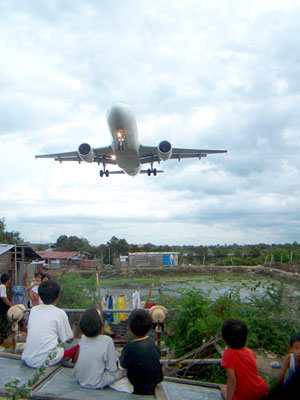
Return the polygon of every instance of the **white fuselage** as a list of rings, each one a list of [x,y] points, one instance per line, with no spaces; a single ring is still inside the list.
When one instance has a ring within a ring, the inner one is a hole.
[[[112,138],[112,148],[115,154],[118,166],[127,174],[133,176],[137,175],[140,171],[141,167],[139,155],[139,144],[137,127],[135,117],[128,105],[122,102],[114,102],[108,110],[106,116],[108,125]]]

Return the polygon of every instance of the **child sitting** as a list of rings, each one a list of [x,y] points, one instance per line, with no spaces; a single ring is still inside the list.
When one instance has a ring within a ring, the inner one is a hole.
[[[128,331],[132,333],[134,339],[131,343],[126,344],[121,353],[119,361],[121,366],[127,370],[127,378],[134,388],[133,394],[149,395],[153,395],[156,385],[163,380],[163,375],[159,357],[159,351],[153,339],[147,336],[152,324],[152,319],[148,311],[141,309],[136,309],[130,313],[128,320]]]
[[[60,288],[57,282],[52,280],[42,282],[39,286],[38,293],[44,304],[38,305],[32,308],[29,316],[25,348],[22,355],[22,359],[29,367],[40,368],[47,360],[52,353],[54,359],[50,360],[49,365],[55,365],[64,358],[65,354],[64,350],[58,343],[71,342],[73,339],[73,334],[66,313],[54,305],[59,301],[60,293]]]
[[[229,400],[258,400],[263,398],[268,393],[269,389],[268,385],[264,379],[259,376],[254,352],[245,346],[248,332],[246,324],[242,321],[238,319],[230,319],[225,321],[222,328],[222,336],[223,338],[230,348],[226,349],[223,354],[221,365],[227,369],[227,386],[223,385],[221,387],[221,393],[224,399]]]
[[[290,348],[291,354],[287,355],[284,360],[278,376],[278,386],[284,382],[285,387],[291,378],[296,372],[300,373],[300,331],[290,337]]]
[[[123,373],[117,368],[115,349],[114,344],[112,339],[104,334],[104,324],[100,316],[100,313],[94,308],[85,311],[82,315],[79,325],[83,335],[80,341],[79,357],[74,369],[74,374],[81,386],[93,389],[101,389],[118,379]]]

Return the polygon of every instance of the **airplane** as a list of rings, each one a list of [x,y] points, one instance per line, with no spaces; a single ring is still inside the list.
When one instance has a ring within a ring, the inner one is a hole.
[[[122,102],[114,102],[107,111],[106,117],[108,125],[112,138],[112,145],[105,147],[93,148],[87,143],[80,144],[77,151],[52,154],[36,155],[35,158],[53,158],[61,163],[65,161],[75,161],[79,163],[82,161],[89,163],[95,162],[104,167],[100,171],[100,177],[106,176],[107,177],[111,174],[122,174],[126,173],[130,176],[135,176],[140,173],[147,173],[149,177],[152,173],[155,177],[159,173],[164,172],[153,167],[154,163],[174,159],[180,160],[186,158],[200,158],[205,157],[209,154],[226,153],[228,150],[183,149],[185,148],[173,148],[170,142],[166,140],[161,141],[157,146],[144,146],[139,143],[136,120],[133,112],[127,104]],[[110,171],[105,167],[109,164],[116,165],[122,170]],[[150,164],[150,168],[144,170],[140,168],[145,164]]]

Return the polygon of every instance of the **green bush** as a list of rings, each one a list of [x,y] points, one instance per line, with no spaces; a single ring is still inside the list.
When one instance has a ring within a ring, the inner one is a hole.
[[[171,332],[170,336],[166,340],[169,347],[175,350],[175,356],[179,357],[188,352],[201,346],[203,342],[220,333],[223,322],[229,318],[238,318],[244,320],[248,327],[248,346],[253,349],[263,348],[278,354],[284,354],[291,334],[300,329],[300,325],[296,318],[296,314],[292,314],[290,305],[284,305],[282,301],[284,290],[284,286],[267,288],[265,295],[261,297],[251,297],[242,301],[238,289],[221,295],[217,300],[211,300],[209,296],[199,289],[186,290],[179,298],[162,298],[162,303],[170,310],[166,322]]]
[[[96,281],[95,276],[91,276],[91,277],[87,279],[81,277],[76,274],[70,274],[57,278],[61,285],[61,295],[59,304],[60,308],[85,309],[97,304],[96,290]]]

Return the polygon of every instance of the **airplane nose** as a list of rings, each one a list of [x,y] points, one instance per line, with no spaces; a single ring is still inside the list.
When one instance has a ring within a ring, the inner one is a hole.
[[[107,120],[110,122],[115,122],[113,123],[121,122],[122,119],[124,115],[128,113],[129,108],[127,105],[127,104],[120,102],[114,102],[107,111]]]

